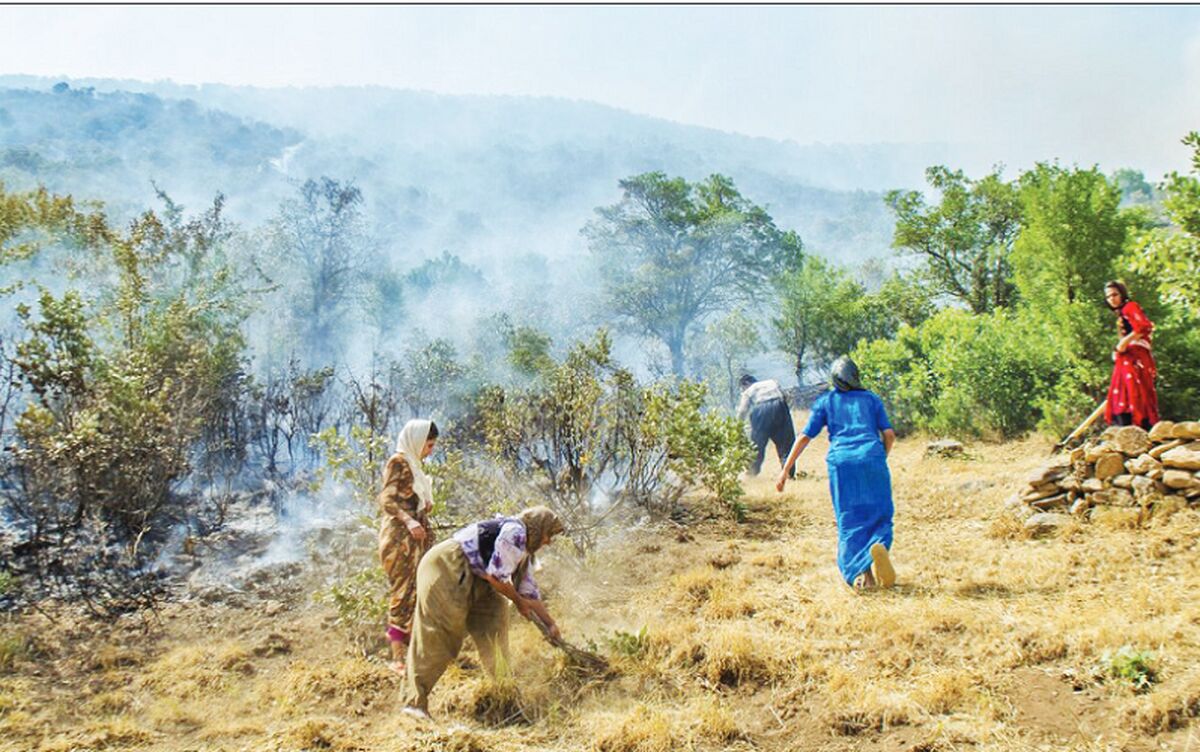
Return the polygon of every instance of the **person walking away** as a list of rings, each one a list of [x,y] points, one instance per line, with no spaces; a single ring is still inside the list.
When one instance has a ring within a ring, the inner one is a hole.
[[[772,440],[782,465],[785,460],[786,452],[791,448],[795,440],[795,431],[791,414],[779,383],[773,379],[758,381],[750,374],[744,374],[739,381],[742,393],[737,410],[737,416],[740,421],[749,415],[752,441],[758,451],[749,472],[753,477],[758,475],[765,457],[767,442]]]
[[[405,672],[404,658],[410,640],[416,597],[416,578],[419,562],[433,544],[433,536],[429,528],[429,514],[432,507],[432,483],[423,470],[422,461],[433,453],[439,431],[433,421],[416,419],[408,422],[399,434],[396,451],[387,461],[384,472],[383,488],[378,496],[381,518],[378,538],[380,559],[389,584],[387,636],[391,645],[392,669],[398,673]]]
[[[857,365],[844,355],[833,364],[831,378],[833,389],[820,397],[814,404],[810,418],[801,436],[792,448],[775,486],[781,493],[798,457],[823,428],[828,430],[830,443],[827,460],[830,489],[838,532],[837,562],[844,580],[856,589],[889,588],[895,583],[895,573],[890,558],[893,536],[893,497],[887,459],[896,438],[881,399],[862,387]]]
[[[1105,419],[1108,424],[1121,426],[1136,425],[1148,430],[1159,420],[1158,405],[1155,383],[1157,371],[1151,348],[1151,337],[1154,326],[1138,303],[1130,299],[1126,286],[1118,281],[1109,281],[1105,288],[1106,303],[1116,315],[1119,340],[1113,353],[1114,364],[1105,411]]]

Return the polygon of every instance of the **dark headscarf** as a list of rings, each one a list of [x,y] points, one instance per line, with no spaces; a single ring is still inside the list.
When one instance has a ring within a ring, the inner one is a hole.
[[[859,370],[857,366],[849,356],[842,356],[835,361],[831,369],[831,385],[840,391],[854,391],[863,389],[860,379]]]

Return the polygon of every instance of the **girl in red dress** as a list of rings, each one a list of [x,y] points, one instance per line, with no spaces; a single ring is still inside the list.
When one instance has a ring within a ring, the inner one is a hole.
[[[1120,339],[1113,354],[1114,366],[1104,418],[1110,425],[1137,425],[1148,430],[1159,420],[1155,387],[1156,365],[1151,350],[1151,336],[1153,325],[1140,306],[1129,298],[1127,289],[1122,282],[1112,281],[1105,285],[1106,304],[1116,313]]]

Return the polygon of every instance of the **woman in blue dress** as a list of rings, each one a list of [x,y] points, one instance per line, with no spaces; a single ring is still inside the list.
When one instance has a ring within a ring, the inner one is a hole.
[[[893,501],[887,457],[895,441],[895,435],[880,397],[861,387],[857,365],[848,357],[843,356],[834,363],[832,370],[832,389],[816,401],[806,428],[793,446],[776,485],[781,492],[798,457],[824,427],[829,430],[830,446],[827,457],[830,488],[839,535],[837,565],[846,582],[857,589],[893,586],[896,575],[888,557],[893,538]]]

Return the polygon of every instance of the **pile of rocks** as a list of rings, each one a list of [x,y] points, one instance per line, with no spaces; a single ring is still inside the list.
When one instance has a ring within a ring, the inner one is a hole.
[[[1026,527],[1036,531],[1055,527],[1069,519],[1069,515],[1089,517],[1097,508],[1114,507],[1149,509],[1160,504],[1200,504],[1200,421],[1174,423],[1163,420],[1148,432],[1136,426],[1108,427],[1095,442],[1090,442],[1038,469],[1028,476],[1026,490],[1010,499],[1008,505],[1011,510],[1026,517]]]

